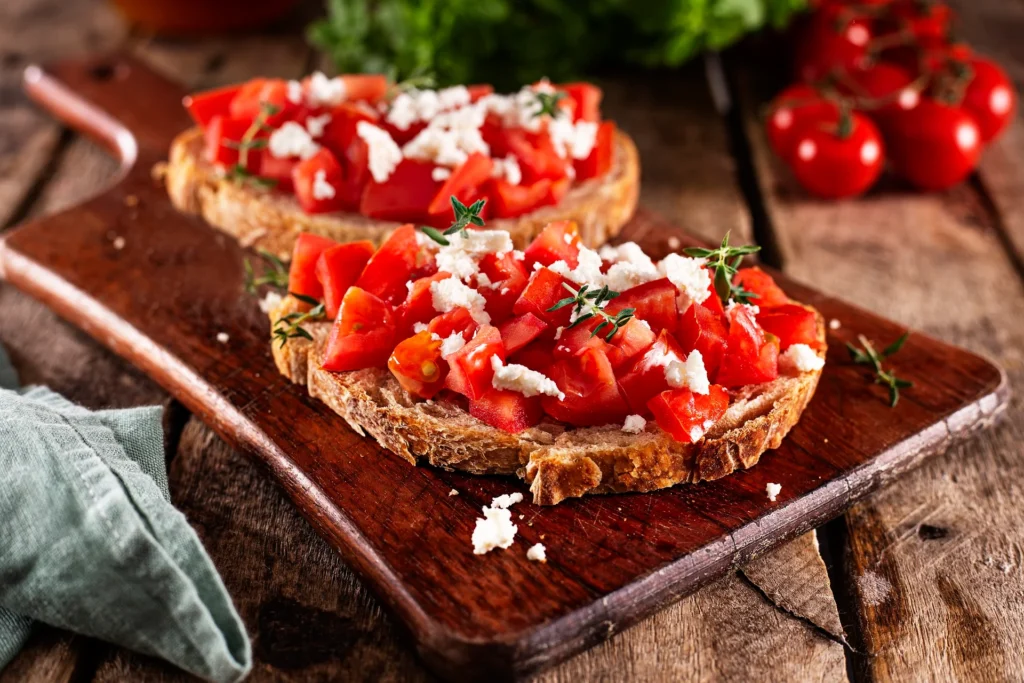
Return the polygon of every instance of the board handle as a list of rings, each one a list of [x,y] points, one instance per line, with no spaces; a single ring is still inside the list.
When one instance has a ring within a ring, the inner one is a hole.
[[[151,156],[165,157],[174,135],[190,126],[189,120],[181,105],[183,91],[181,87],[158,74],[129,54],[120,52],[56,62],[45,66],[31,65],[24,70],[24,87],[31,98],[66,124],[93,139],[105,148],[126,167],[132,166],[141,153]]]

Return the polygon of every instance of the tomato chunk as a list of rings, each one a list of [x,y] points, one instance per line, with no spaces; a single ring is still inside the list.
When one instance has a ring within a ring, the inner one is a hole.
[[[570,268],[575,268],[578,264],[579,247],[580,241],[578,227],[575,221],[564,220],[549,223],[524,251],[525,257],[525,266],[528,272],[533,270],[534,264],[539,263],[544,266],[548,266],[558,261],[565,261]]]
[[[441,183],[433,179],[432,172],[434,167],[432,163],[407,158],[401,161],[390,176],[383,183],[379,183],[371,178],[364,190],[360,204],[360,214],[381,220],[429,222],[428,208],[440,190]]]
[[[758,267],[741,268],[733,278],[733,285],[740,286],[756,295],[752,302],[762,309],[784,305],[790,302],[789,298],[775,282],[773,278]]]
[[[405,225],[394,231],[371,258],[356,284],[393,306],[405,300],[408,292],[406,282],[428,274],[433,270],[434,259],[433,253],[426,247],[420,245],[417,239],[415,228],[411,225]]]
[[[604,309],[611,315],[627,308],[635,308],[634,316],[649,323],[652,329],[658,330],[666,328],[674,331],[678,318],[677,289],[668,278],[661,278],[629,289],[610,301]]]
[[[548,328],[548,324],[534,314],[529,312],[508,320],[498,327],[507,354],[511,355],[518,351],[537,338]]]
[[[438,335],[443,340],[456,333],[461,334],[464,341],[469,340],[473,338],[479,326],[468,309],[462,307],[458,307],[435,317],[428,323],[428,330]]]
[[[724,314],[702,304],[691,304],[680,317],[677,329],[677,339],[685,350],[700,350],[709,377],[715,377],[724,354],[728,331]],[[714,300],[719,301],[716,294]]]
[[[213,89],[207,90],[186,96],[183,100],[183,104],[191,117],[199,127],[205,127],[215,115],[229,115],[230,104],[241,89],[242,85],[231,85]]]
[[[539,423],[543,414],[540,396],[527,397],[517,392],[492,389],[478,399],[469,401],[469,414],[494,427],[510,433],[518,433]]]
[[[564,91],[575,104],[574,115],[574,121],[584,120],[597,123],[600,119],[600,104],[602,97],[602,90],[593,84],[582,82],[574,82],[558,86],[558,89]]]
[[[341,77],[345,86],[345,99],[365,101],[371,104],[375,104],[386,96],[388,88],[388,81],[386,76],[382,74],[346,74]]]
[[[315,274],[322,287],[326,313],[331,320],[336,318],[344,296],[350,286],[356,282],[366,264],[374,252],[375,248],[372,242],[365,240],[328,247],[322,252],[316,262]]]
[[[331,212],[344,208],[340,190],[344,181],[342,167],[329,149],[321,148],[315,155],[298,163],[292,171],[292,181],[297,199],[304,212],[311,214]]]
[[[452,276],[447,273],[434,273],[436,274],[415,280],[408,292],[408,296],[395,310],[396,327],[399,333],[404,335],[411,334],[416,323],[426,323],[438,315],[433,303],[433,296],[430,288],[433,283],[448,279]]]
[[[506,357],[499,330],[489,325],[485,325],[480,327],[473,339],[469,341],[458,351],[448,357],[450,370],[446,383],[446,387],[465,396],[471,400],[477,400],[492,389],[492,381],[494,373],[491,357],[496,355],[504,362]]]
[[[818,336],[818,324],[816,315],[812,310],[798,304],[787,304],[762,311],[756,316],[756,321],[766,332],[775,335],[779,340],[780,348],[783,352],[791,345],[801,343],[816,348],[820,347]]]
[[[778,358],[779,348],[776,342],[766,339],[763,331],[756,322],[750,307],[743,305],[735,305],[727,312],[729,331],[720,367],[714,381],[727,387],[736,387],[772,381],[778,377]]]
[[[548,339],[541,338],[530,343],[510,357],[510,362],[523,365],[533,370],[546,374],[551,365],[555,362],[553,350],[556,342]]]
[[[560,275],[547,268],[541,268],[536,270],[519,298],[514,304],[513,313],[519,315],[526,313],[532,313],[553,327],[564,327],[568,326],[572,310],[572,306],[566,306],[554,311],[548,310],[560,301],[572,295],[563,287],[563,283],[572,286],[576,289],[575,285]]]
[[[433,216],[452,217],[452,208],[450,199],[453,195],[466,205],[473,193],[489,180],[493,166],[493,161],[486,155],[479,153],[474,153],[469,155],[464,163],[452,171],[448,178],[444,181],[436,195],[431,201],[427,212]]]
[[[354,285],[345,294],[340,314],[333,325],[324,353],[322,364],[323,369],[336,372],[386,366],[395,344],[395,330],[390,306],[374,295]]]
[[[262,178],[272,181],[274,189],[289,192],[294,191],[293,178],[294,170],[301,160],[295,157],[282,158],[276,157],[268,153],[260,154],[258,175]]]
[[[666,391],[660,393],[649,401],[648,406],[655,417],[658,426],[671,435],[674,440],[684,443],[696,443],[725,414],[729,404],[728,396],[724,389],[717,385],[712,385],[707,395],[696,394],[685,388]]]
[[[653,344],[656,338],[649,325],[639,319],[633,318],[616,331],[610,342],[605,341],[609,328],[605,327],[600,334],[592,334],[603,321],[597,319],[589,320],[577,326],[565,329],[556,343],[554,356],[565,357],[577,355],[587,348],[598,348],[606,354],[613,368],[617,371]]]
[[[615,124],[606,120],[599,125],[593,150],[587,158],[575,161],[576,179],[580,181],[603,176],[611,170],[614,153],[614,146]]]
[[[357,104],[344,102],[330,110],[330,119],[324,129],[323,135],[319,139],[320,143],[331,150],[340,159],[344,158],[349,147],[355,140],[359,139],[357,133],[357,126],[359,122],[365,121],[376,124],[379,119],[378,114],[370,108]]]
[[[490,284],[486,286],[478,286],[478,290],[486,301],[485,309],[494,321],[504,320],[511,316],[516,302],[528,284],[529,279],[522,262],[516,258],[513,251],[499,258],[493,253],[485,256],[479,263],[479,270],[486,277]]]
[[[289,292],[317,299],[323,299],[324,291],[316,271],[317,262],[324,251],[337,245],[335,241],[325,237],[308,233],[300,233],[294,247],[290,266],[288,290]]]
[[[550,136],[546,131],[530,135],[521,129],[505,130],[504,142],[509,152],[515,156],[520,166],[524,182],[530,184],[542,179],[558,180],[569,175],[568,162],[557,153]]]
[[[621,394],[615,381],[614,372],[608,358],[600,349],[588,348],[579,355],[555,362],[548,370],[548,375],[565,395],[564,400],[544,395],[542,402],[545,411],[556,419],[577,426],[589,426],[621,423],[629,412],[629,407]]]
[[[671,388],[665,376],[665,367],[656,360],[669,354],[678,360],[685,360],[687,355],[672,335],[666,330],[662,330],[648,351],[635,359],[625,372],[618,379],[619,388],[634,413],[648,416],[648,401],[656,395]]]
[[[547,200],[553,196],[551,179],[542,179],[530,184],[514,185],[501,178],[495,178],[490,181],[488,188],[488,194],[492,198],[495,209],[495,215],[500,218],[513,218],[529,212],[543,205],[556,202]]]
[[[216,115],[210,121],[204,132],[204,155],[207,161],[226,166],[231,166],[239,162],[239,156],[238,145],[248,129],[250,124],[245,120]],[[251,150],[248,155],[247,169],[255,173],[259,169],[260,150]]]
[[[388,367],[404,389],[414,395],[424,399],[430,399],[443,389],[449,366],[441,357],[441,341],[433,337],[429,331],[423,331],[404,340],[397,345],[388,360]]]
[[[298,105],[290,101],[287,96],[288,89],[287,82],[281,79],[271,79],[257,78],[249,81],[241,86],[238,92],[229,105],[229,112],[232,117],[243,120],[250,123],[258,117],[266,106],[272,107],[276,112],[265,117],[264,121],[268,126],[277,127],[285,121],[291,119],[298,109]]]

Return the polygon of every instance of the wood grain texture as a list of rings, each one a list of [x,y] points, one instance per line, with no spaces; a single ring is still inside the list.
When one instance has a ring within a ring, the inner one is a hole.
[[[3,262],[7,277],[143,368],[231,441],[262,457],[299,507],[409,625],[428,664],[449,675],[527,674],[587,647],[702,584],[734,563],[765,552],[771,545],[807,529],[928,454],[990,421],[1006,397],[1001,374],[985,361],[917,334],[910,339],[904,373],[919,383],[923,400],[906,403],[898,422],[860,372],[832,352],[820,394],[786,442],[756,468],[707,485],[645,495],[575,501],[531,514],[519,529],[524,544],[544,538],[552,559],[545,565],[531,564],[517,551],[474,559],[466,542],[481,504],[519,484],[410,467],[345,429],[326,409],[280,379],[271,366],[264,323],[252,299],[240,298],[242,250],[194,220],[174,214],[147,171],[181,121],[158,105],[173,99],[170,85],[127,60],[104,61],[68,63],[56,69],[63,82],[106,106],[117,105],[117,91],[137,93],[118,114],[139,127],[136,166],[114,190],[73,210],[24,227],[4,241]],[[59,83],[40,78],[31,84],[37,97],[82,121],[99,120],[96,134],[112,148],[131,149],[109,120],[75,103]],[[877,336],[897,336],[899,327],[786,281],[792,295]],[[637,217],[634,230],[657,250],[676,229],[647,214]],[[784,483],[778,504],[769,504],[763,491],[768,480]],[[116,250],[110,240],[111,225],[127,246]],[[215,341],[220,331],[230,331],[230,344]],[[821,449],[826,433],[835,445]]]
[[[1024,589],[1020,443],[1024,432],[1024,416],[1019,402],[1013,402],[1005,424],[907,476],[898,488],[885,490],[854,506],[846,516],[849,539],[845,571],[868,673],[875,680],[1020,680],[1024,674],[1018,646],[1024,631]],[[756,116],[756,98],[747,105],[748,129],[769,213],[791,274],[825,290],[1003,362],[1013,384],[1024,380],[1024,291],[997,225],[987,201],[969,184],[935,195],[912,194],[890,181],[858,201],[822,202],[808,199],[771,155]],[[908,349],[892,360],[898,372],[918,360]],[[921,385],[906,391],[897,412],[920,400]],[[842,322],[849,334],[865,331],[847,321]],[[1020,177],[1003,180],[1019,184]]]

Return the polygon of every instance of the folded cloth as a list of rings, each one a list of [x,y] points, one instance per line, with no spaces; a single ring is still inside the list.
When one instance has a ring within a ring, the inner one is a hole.
[[[215,568],[184,516],[171,506],[165,465],[160,407],[90,412],[41,387],[17,390],[17,376],[0,347],[0,669],[4,668],[26,642],[34,622],[41,622],[116,643],[134,650],[163,658],[189,672],[212,681],[240,681],[251,669],[251,648],[245,629]]]

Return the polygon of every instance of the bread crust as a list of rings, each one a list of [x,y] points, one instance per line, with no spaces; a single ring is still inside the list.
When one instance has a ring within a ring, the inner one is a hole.
[[[202,158],[203,134],[198,127],[180,133],[172,143],[168,162],[162,172],[171,203],[180,211],[201,215],[208,223],[238,239],[240,243],[272,253],[283,259],[290,258],[296,237],[301,231],[319,234],[341,242],[369,239],[377,245],[401,223],[376,220],[352,213],[305,214],[292,195],[242,185],[230,180]],[[583,244],[596,248],[617,234],[634,213],[638,200],[640,173],[639,157],[632,138],[618,130],[615,137],[613,167],[606,176],[574,185],[558,205],[545,207],[513,219],[488,220],[488,228],[509,231],[516,248],[524,248],[549,222],[565,219],[576,220]]]
[[[434,466],[477,474],[515,474],[529,482],[535,505],[554,505],[568,498],[590,494],[650,491],[679,484],[713,480],[755,465],[766,450],[775,449],[798,420],[814,393],[822,371],[784,374],[770,383],[745,388],[732,394],[728,413],[696,444],[681,444],[651,423],[642,434],[624,433],[619,425],[575,429],[547,418],[538,425],[517,435],[509,434],[475,419],[456,401],[417,401],[404,391],[388,370],[376,368],[340,373],[321,370],[319,361],[331,324],[319,322],[307,327],[314,340],[292,339],[283,346],[273,344],[273,354],[279,370],[292,381],[307,386],[310,395],[323,401],[360,434],[372,436],[383,446],[413,464],[424,461]],[[269,314],[272,322],[302,305],[290,296]],[[824,320],[818,315],[818,333],[821,349],[825,343]]]

